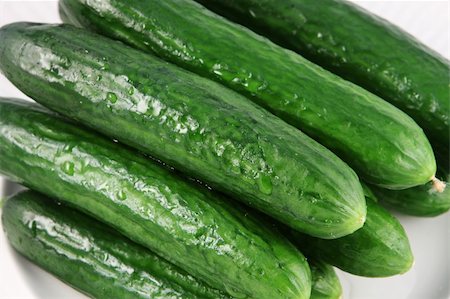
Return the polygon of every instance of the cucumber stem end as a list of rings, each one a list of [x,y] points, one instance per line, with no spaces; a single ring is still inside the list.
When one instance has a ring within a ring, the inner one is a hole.
[[[442,181],[438,179],[434,176],[433,176],[431,180],[432,182],[432,187],[434,191],[441,193],[445,190],[446,186],[446,184]]]

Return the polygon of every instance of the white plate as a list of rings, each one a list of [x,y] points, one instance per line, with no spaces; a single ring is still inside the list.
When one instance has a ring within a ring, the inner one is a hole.
[[[450,277],[450,229],[450,213],[445,215],[429,219],[401,216],[399,218],[409,235],[416,262],[412,270],[404,275],[379,279],[358,277],[339,271],[339,275],[344,289],[344,298],[357,299],[450,299],[449,289]],[[449,3],[445,1],[358,1],[359,4],[400,26],[443,55],[449,58]],[[6,241],[2,228],[0,228],[0,298],[6,298],[73,299],[86,297],[62,283],[44,271],[35,266],[13,251]],[[57,12],[57,1],[10,1],[0,0],[0,26],[14,21],[60,22]],[[0,74],[0,96],[26,97],[4,78]],[[11,193],[15,186],[0,179],[0,194],[6,195]]]

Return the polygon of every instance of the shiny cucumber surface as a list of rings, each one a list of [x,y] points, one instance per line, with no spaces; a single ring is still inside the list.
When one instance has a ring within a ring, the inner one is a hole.
[[[295,232],[291,233],[291,240],[308,255],[318,259],[329,264],[337,267],[346,272],[361,276],[372,277],[384,277],[401,274],[407,272],[413,264],[414,259],[406,233],[399,221],[370,197],[367,197],[367,218],[364,226],[353,234],[337,239],[331,240],[327,240],[315,238]]]
[[[430,182],[424,185],[404,190],[388,190],[371,186],[371,188],[376,195],[380,200],[381,204],[402,213],[414,216],[425,217],[432,217],[440,215],[450,210],[450,177],[448,173],[445,169],[445,165],[444,165],[438,169],[438,177],[441,181],[438,186],[435,182]]]
[[[145,51],[153,53],[171,62],[216,81],[244,95],[323,144],[352,166],[365,180],[373,184],[391,189],[402,189],[424,184],[432,178],[436,170],[433,151],[421,128],[406,114],[375,95],[317,66],[296,53],[285,49],[241,26],[224,19],[191,0],[171,0],[167,1],[149,0],[107,0],[103,1],[63,0],[59,2],[68,19],[84,27],[123,41]]]
[[[388,101],[411,116],[424,130],[437,154],[445,156],[449,164],[450,128],[449,122],[450,112],[450,62],[398,27],[348,1],[338,0],[282,0],[196,0],[212,10],[248,27],[272,40],[278,44],[298,52],[306,58],[340,76],[361,86]]]
[[[342,287],[338,277],[333,267],[323,262],[319,261],[312,260],[308,260],[311,269],[312,279],[312,286],[311,295],[310,299],[338,299],[342,298]]]
[[[0,28],[0,70],[23,92],[45,106],[124,143],[132,146],[235,198],[264,212],[295,229],[321,238],[336,238],[350,233],[363,226],[366,210],[362,188],[354,171],[334,154],[306,135],[240,95],[214,82],[201,77],[116,41],[67,25],[47,25],[27,23],[16,23]]]
[[[15,249],[30,260],[68,284],[94,298],[146,298],[150,299],[201,298],[229,298],[224,294],[207,286],[202,282],[175,266],[169,263],[144,247],[138,245],[104,224],[99,222],[88,216],[34,191],[24,191],[7,199],[2,209],[2,223],[8,239]]]
[[[108,140],[93,132],[53,114],[35,104],[15,99],[0,99],[0,173],[13,180],[78,209],[111,226],[132,240],[148,248],[153,252],[213,287],[226,292],[233,297],[246,298],[308,298],[310,291],[310,271],[304,256],[283,237],[249,215],[236,208],[230,200],[226,200],[204,188],[183,180],[167,167],[119,144]]]

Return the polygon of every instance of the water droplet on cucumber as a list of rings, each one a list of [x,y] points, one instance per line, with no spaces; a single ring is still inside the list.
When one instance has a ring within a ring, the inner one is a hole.
[[[266,175],[260,175],[257,180],[257,183],[260,191],[264,194],[269,195],[272,193],[273,187],[272,182],[270,177]]]
[[[126,199],[127,199],[127,195],[125,191],[123,190],[119,190],[121,191],[117,192],[117,198],[122,201]]]
[[[117,101],[117,95],[115,93],[109,92],[108,91],[106,98],[108,101],[112,103],[116,103]]]
[[[71,176],[74,174],[74,163],[69,161],[65,161],[61,166],[62,171],[67,174]]]

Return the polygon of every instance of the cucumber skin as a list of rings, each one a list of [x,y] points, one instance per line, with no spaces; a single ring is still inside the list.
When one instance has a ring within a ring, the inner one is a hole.
[[[207,286],[182,270],[159,257],[147,249],[134,243],[103,224],[79,212],[62,205],[34,191],[24,191],[8,199],[3,207],[2,216],[3,227],[9,240],[14,248],[30,260],[82,292],[96,298],[150,298],[154,299],[183,298],[227,298],[224,294]]]
[[[450,77],[448,60],[433,51],[399,28],[348,1],[336,0],[324,0],[319,2],[314,0],[286,0],[282,1],[270,0],[230,0],[196,0],[214,11],[242,24],[269,38],[280,45],[296,51],[311,61],[340,76],[361,86],[388,101],[411,116],[424,130],[434,149],[446,154],[448,163],[450,136],[449,114],[450,108]]]
[[[28,190],[15,195],[7,200],[2,211],[2,223],[8,238],[15,249],[35,263],[80,291],[96,298],[150,298],[154,299],[185,298],[227,298],[224,294],[208,287],[182,270],[164,260],[145,248],[129,240],[108,227],[88,216],[63,205],[34,191]],[[337,299],[341,297],[342,287],[332,266],[319,261],[309,260],[312,279],[311,299]],[[118,270],[117,264],[107,261],[117,261],[124,266],[125,271]],[[95,254],[89,249],[95,248]],[[134,272],[140,275],[133,276]],[[132,273],[127,272],[130,268]]]
[[[311,269],[312,279],[312,287],[310,299],[340,299],[342,296],[342,287],[339,280],[333,267],[327,264],[320,261],[308,260]]]
[[[396,190],[388,190],[371,186],[372,190],[380,200],[380,203],[399,212],[409,215],[423,217],[432,217],[440,215],[450,210],[450,176],[448,175],[448,171],[444,170],[440,178],[445,182],[446,186],[443,192],[436,192],[433,187],[431,182],[424,185],[408,189],[395,191]],[[443,167],[439,169],[445,169]]]
[[[293,228],[318,237],[335,238],[351,233],[362,226],[366,211],[362,188],[354,171],[327,149],[242,96],[215,83],[112,40],[68,25],[38,25],[19,23],[3,27],[0,31],[0,69],[18,88],[41,104],[147,153],[233,197],[259,209]]]
[[[215,12],[246,26],[280,45],[295,51],[311,61],[340,76],[361,86],[388,101],[411,116],[424,130],[433,147],[439,168],[448,174],[450,135],[449,115],[450,107],[450,66],[448,61],[396,26],[347,1],[335,0],[325,0],[318,2],[314,0],[256,0],[196,0]],[[383,205],[409,215],[428,217],[440,215],[450,209],[450,189],[440,193],[430,191],[432,182],[424,185],[397,191],[371,186]]]
[[[169,61],[201,75],[217,81],[241,93],[303,131],[330,149],[348,163],[368,182],[391,189],[402,189],[423,184],[430,180],[436,169],[432,149],[421,128],[404,113],[367,91],[324,70],[296,54],[282,48],[244,28],[215,15],[193,1],[185,0],[158,1],[154,0],[140,1],[107,0],[100,2],[81,0],[63,0],[59,2],[69,19],[84,27],[121,40],[140,49],[152,52]]]
[[[110,225],[132,240],[148,248],[160,256],[217,289],[224,290],[234,297],[251,298],[308,298],[310,291],[310,271],[304,256],[283,237],[269,229],[249,215],[245,215],[217,195],[183,181],[172,172],[138,154],[51,114],[42,108],[24,101],[0,98],[0,172],[13,180],[64,202]]]
[[[361,276],[372,277],[385,277],[405,273],[411,268],[414,260],[406,233],[398,220],[382,207],[368,197],[367,200],[367,218],[363,227],[354,233],[339,239],[327,240],[315,238],[292,231],[290,233],[291,240],[307,255],[337,267],[346,272]]]

